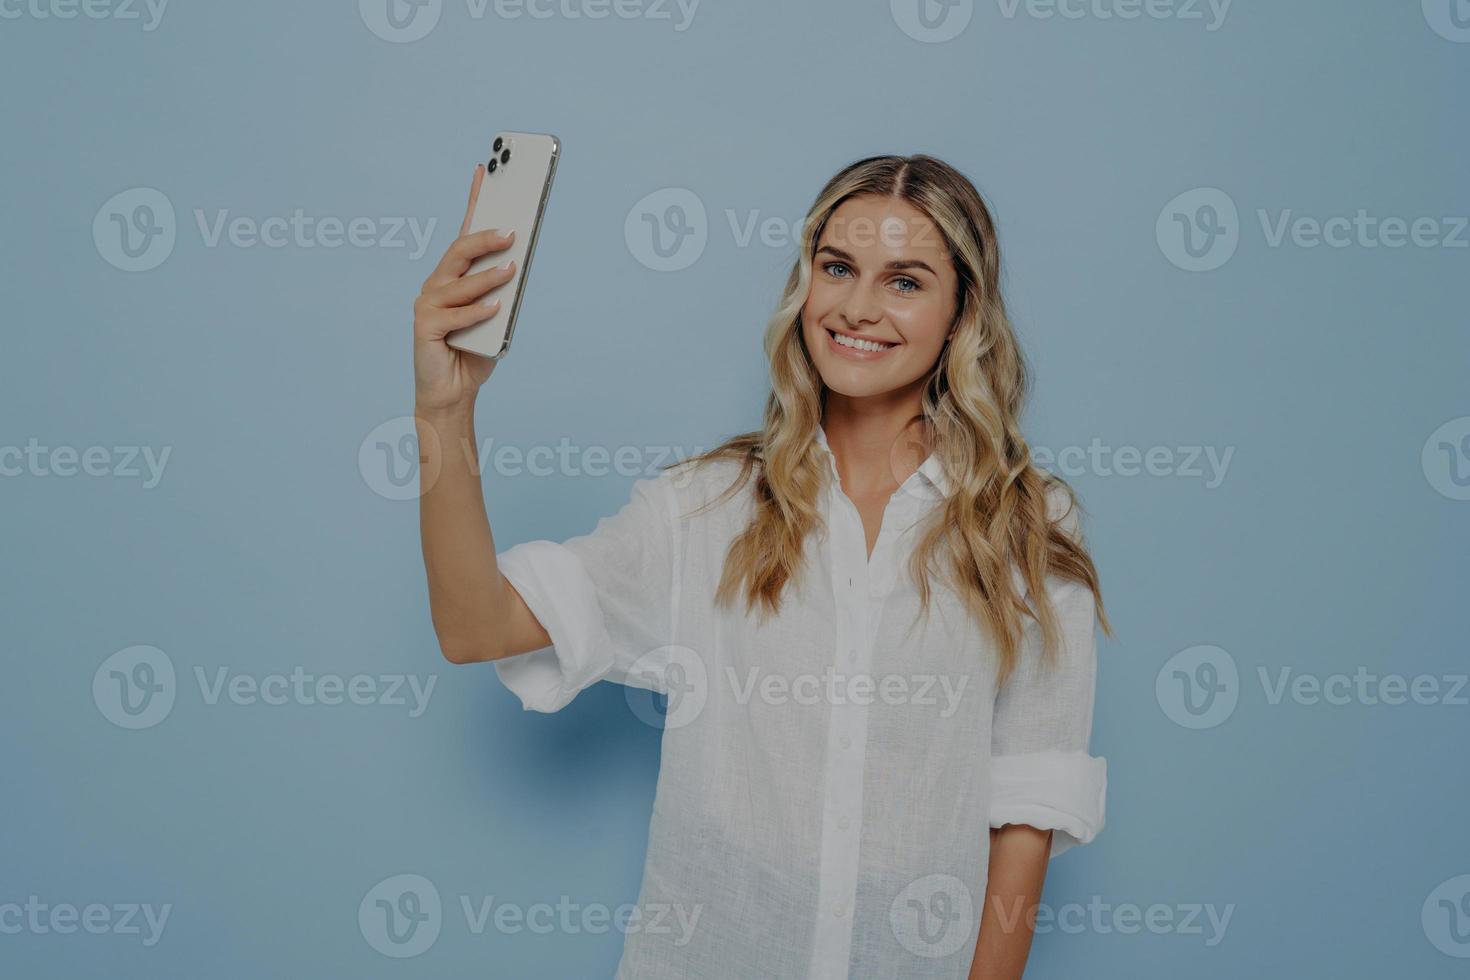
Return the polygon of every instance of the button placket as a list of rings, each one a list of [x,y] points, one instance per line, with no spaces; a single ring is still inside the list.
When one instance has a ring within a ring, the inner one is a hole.
[[[860,826],[867,720],[866,705],[852,702],[847,682],[835,685],[836,696],[828,707],[828,730],[819,872],[817,922],[810,976],[824,980],[846,980],[853,925],[851,913],[856,895],[860,834],[853,829]],[[861,516],[838,488],[829,497],[828,519],[833,532],[828,536],[835,608],[834,641],[832,668],[843,682],[860,670],[867,657],[869,571]]]

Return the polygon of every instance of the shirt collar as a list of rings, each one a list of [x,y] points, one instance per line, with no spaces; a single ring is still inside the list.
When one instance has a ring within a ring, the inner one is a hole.
[[[919,466],[917,472],[935,488],[940,496],[947,496],[949,492],[949,481],[936,454],[932,452]],[[823,426],[817,425],[816,441],[828,459],[828,463],[836,485],[840,485],[840,476],[836,467],[835,458],[827,439]]]

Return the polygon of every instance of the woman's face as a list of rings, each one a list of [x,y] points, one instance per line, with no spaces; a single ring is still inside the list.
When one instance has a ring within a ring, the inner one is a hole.
[[[801,313],[804,340],[825,386],[851,398],[889,393],[927,376],[937,362],[956,312],[955,298],[957,275],[941,230],[921,211],[902,199],[863,194],[844,201],[827,222],[818,241],[811,271],[811,289]],[[873,350],[873,344],[847,346],[836,338],[876,341],[883,349]]]

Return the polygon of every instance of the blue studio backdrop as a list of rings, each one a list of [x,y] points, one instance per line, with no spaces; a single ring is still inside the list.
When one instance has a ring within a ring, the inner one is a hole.
[[[1079,490],[1116,637],[1100,639],[1094,753],[1109,759],[1107,829],[1050,866],[1028,977],[1460,977],[1470,968],[1465,597],[1470,590],[1470,178],[1470,5],[1463,0],[823,0],[375,0],[327,4],[0,0],[3,353],[0,357],[3,842],[0,846],[0,974],[9,977],[611,977],[622,943],[617,913],[636,899],[659,757],[658,719],[601,683],[552,716],[525,712],[488,667],[444,663],[431,628],[418,541],[409,336],[414,295],[458,230],[473,166],[497,129],[555,132],[564,148],[514,347],[479,399],[477,420],[496,546],[582,533],[623,504],[633,479],[758,424],[768,381],[760,347],[806,209],[832,172],[875,152],[933,153],[972,177],[998,215],[1009,303],[1035,376],[1024,428],[1039,460]]]

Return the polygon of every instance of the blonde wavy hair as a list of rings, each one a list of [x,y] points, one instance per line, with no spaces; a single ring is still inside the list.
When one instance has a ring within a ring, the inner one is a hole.
[[[809,293],[815,249],[826,224],[841,203],[859,194],[904,199],[929,217],[942,232],[959,279],[954,329],[923,389],[920,423],[952,484],[913,552],[910,567],[926,618],[931,596],[930,567],[939,551],[948,555],[949,584],[998,649],[998,686],[1015,670],[1027,617],[1039,623],[1045,651],[1054,658],[1059,628],[1043,583],[1050,575],[1083,583],[1092,591],[1102,629],[1112,635],[1102,604],[1097,572],[1079,533],[1071,536],[1060,524],[1079,505],[1070,486],[1034,466],[1017,422],[1028,387],[1028,370],[1000,294],[1000,254],[991,213],[971,181],[943,161],[924,155],[876,156],[856,161],[835,175],[817,197],[804,223],[799,252],[763,339],[772,379],[762,427],[674,465],[679,467],[729,459],[743,464],[734,482],[713,505],[733,494],[754,474],[755,511],[747,527],[729,544],[715,603],[727,608],[743,595],[747,612],[778,613],[786,582],[800,580],[806,535],[823,523],[819,501],[830,473],[815,440],[827,392],[804,341],[800,313]],[[1069,510],[1052,519],[1046,497],[1057,488],[1062,488]],[[1029,595],[1043,600],[1028,604],[1017,589],[1011,569],[1017,569]]]

